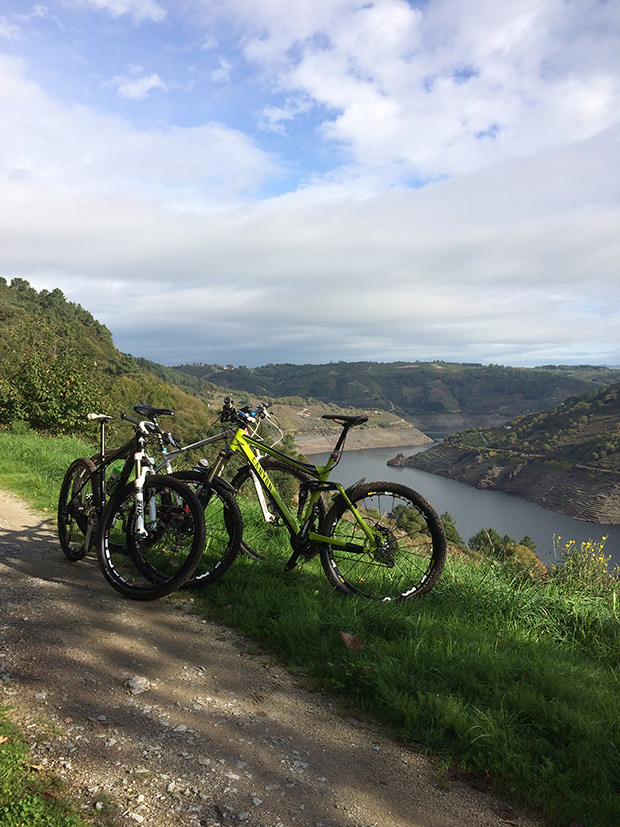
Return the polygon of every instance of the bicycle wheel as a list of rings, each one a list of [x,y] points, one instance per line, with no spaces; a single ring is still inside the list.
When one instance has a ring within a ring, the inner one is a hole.
[[[232,486],[237,495],[237,501],[241,511],[244,535],[241,548],[247,555],[256,559],[261,559],[262,555],[255,547],[264,543],[265,525],[282,528],[285,524],[269,492],[262,488],[254,476],[250,464],[240,468],[232,479]],[[312,476],[274,457],[266,456],[258,460],[269,476],[280,495],[291,512],[299,517],[299,494],[301,485],[315,479]],[[324,499],[322,495],[318,503],[319,513],[317,524],[324,518],[326,511]],[[261,496],[268,513],[265,517],[261,503]],[[307,558],[314,555],[309,552]]]
[[[122,488],[111,499],[102,516],[98,547],[99,564],[106,579],[118,592],[131,599],[148,600],[162,597],[181,587],[192,575],[202,555],[205,539],[205,526],[202,508],[195,494],[179,480],[167,475],[150,475],[145,479],[143,492],[144,536],[138,535],[136,490],[134,482]]]
[[[195,470],[174,472],[174,476],[190,487],[196,494],[204,512],[205,532],[205,548],[192,577],[186,582],[185,587],[205,586],[213,582],[223,575],[234,561],[239,551],[243,533],[242,517],[233,491],[230,485],[217,476],[211,483],[205,483],[205,475]]]
[[[87,554],[95,539],[97,527],[97,519],[99,512],[99,488],[92,475],[96,474],[96,465],[88,458],[79,458],[72,463],[65,474],[60,490],[57,517],[58,534],[61,547],[66,557],[72,561],[78,561]]]
[[[331,544],[321,546],[321,562],[331,584],[338,590],[349,595],[356,594],[375,599],[399,601],[411,597],[419,597],[429,592],[438,580],[445,565],[446,553],[446,538],[440,518],[431,506],[416,492],[405,486],[387,482],[364,483],[348,493],[353,505],[373,532],[374,543],[370,544],[354,514],[342,497],[337,498],[322,524],[320,533],[348,544],[344,549]]]

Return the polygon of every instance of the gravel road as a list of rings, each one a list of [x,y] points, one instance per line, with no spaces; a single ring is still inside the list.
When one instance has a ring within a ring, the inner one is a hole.
[[[52,527],[15,497],[0,490],[0,702],[12,706],[11,716],[29,739],[33,766],[48,768],[64,778],[79,807],[91,813],[115,812],[113,824],[155,827],[225,827],[418,827],[542,827],[487,792],[457,778],[439,781],[436,767],[428,758],[403,747],[373,727],[341,715],[328,697],[301,689],[283,667],[230,630],[191,614],[191,605],[174,598],[143,604],[122,599],[106,584],[93,558],[71,564],[62,554]]]

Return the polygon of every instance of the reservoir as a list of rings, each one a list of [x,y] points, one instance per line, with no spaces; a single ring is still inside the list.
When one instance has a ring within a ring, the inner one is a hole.
[[[480,490],[459,482],[412,468],[387,467],[387,461],[400,453],[410,456],[432,446],[385,448],[345,451],[340,463],[332,474],[332,479],[348,486],[364,477],[369,481],[393,481],[409,486],[426,498],[439,514],[449,512],[462,539],[466,542],[481,529],[493,528],[501,535],[508,535],[517,541],[528,535],[537,546],[537,555],[544,564],[562,561],[554,556],[554,535],[564,541],[575,540],[577,544],[587,540],[600,541],[603,536],[607,537],[603,553],[607,556],[611,555],[610,568],[620,565],[620,526],[609,526],[581,521],[552,512],[517,495],[493,490]],[[326,463],[328,452],[309,456],[311,462],[321,464]]]

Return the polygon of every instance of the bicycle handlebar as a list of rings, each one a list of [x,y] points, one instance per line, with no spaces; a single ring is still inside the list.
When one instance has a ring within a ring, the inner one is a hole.
[[[243,426],[249,423],[255,423],[259,420],[271,418],[267,410],[267,404],[263,403],[259,404],[257,408],[253,409],[248,405],[236,410],[230,397],[225,397],[222,411],[219,418],[222,422],[231,421]]]

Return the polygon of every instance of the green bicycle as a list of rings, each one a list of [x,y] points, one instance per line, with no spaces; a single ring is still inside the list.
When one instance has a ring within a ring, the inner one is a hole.
[[[257,435],[256,423],[269,418],[266,407],[235,409],[230,399],[226,398],[218,420],[235,426],[211,439],[225,439],[227,443],[210,468],[205,471],[205,478],[220,476],[232,456],[239,455],[248,462],[238,470],[231,482],[237,493],[244,522],[244,551],[252,556],[260,556],[245,539],[252,517],[281,526],[287,531],[293,552],[285,567],[288,572],[302,559],[306,560],[318,554],[328,580],[338,592],[382,600],[398,601],[427,594],[437,582],[445,565],[446,539],[441,520],[430,504],[414,490],[396,483],[360,481],[347,488],[329,479],[342,454],[349,430],[368,421],[366,416],[323,415],[343,427],[326,465],[316,466],[291,457],[269,445]]]

